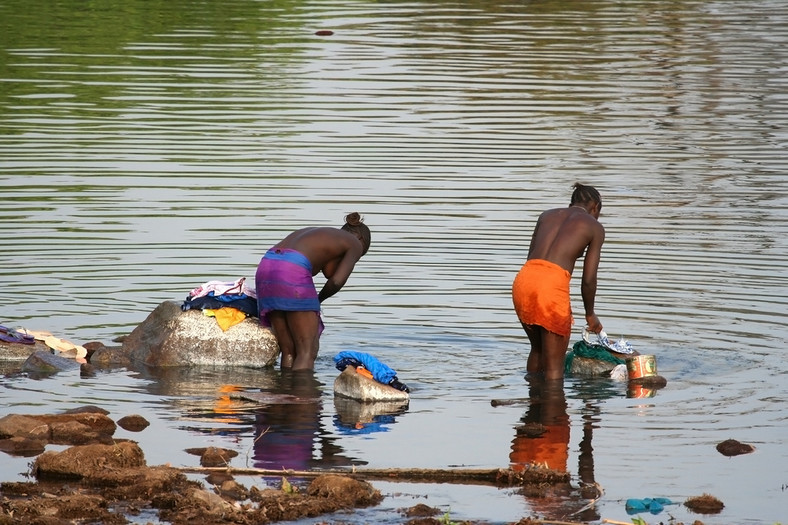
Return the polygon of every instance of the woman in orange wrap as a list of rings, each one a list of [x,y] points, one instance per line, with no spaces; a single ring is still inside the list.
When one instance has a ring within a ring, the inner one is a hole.
[[[575,183],[569,207],[549,209],[540,215],[532,235],[527,260],[513,282],[512,293],[515,310],[531,344],[527,365],[527,374],[541,374],[546,379],[563,379],[565,356],[569,342],[573,320],[570,302],[570,280],[576,262],[585,252],[581,289],[586,323],[591,331],[598,333],[604,328],[594,311],[598,267],[606,230],[598,221],[602,205],[599,192],[594,187]]]

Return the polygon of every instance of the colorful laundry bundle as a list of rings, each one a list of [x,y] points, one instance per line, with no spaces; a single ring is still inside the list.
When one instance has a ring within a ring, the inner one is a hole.
[[[215,317],[223,332],[248,317],[258,317],[258,309],[255,289],[244,284],[247,278],[243,277],[231,282],[215,280],[209,281],[191,290],[181,307],[182,311],[193,310],[202,310],[206,315]]]
[[[334,357],[335,365],[338,370],[342,371],[348,366],[352,366],[357,369],[362,367],[371,373],[374,380],[378,382],[392,387],[404,392],[409,393],[410,389],[404,384],[399,381],[395,371],[387,365],[368,353],[349,351],[341,351]]]

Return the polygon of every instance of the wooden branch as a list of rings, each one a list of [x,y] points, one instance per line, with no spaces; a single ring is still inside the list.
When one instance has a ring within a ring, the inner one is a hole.
[[[419,469],[412,468],[396,469],[361,469],[357,468],[347,469],[302,470],[219,467],[174,467],[183,472],[204,474],[221,473],[236,475],[278,476],[311,478],[327,474],[391,481],[434,483],[450,483],[483,484],[499,486],[510,486],[546,483],[553,484],[568,482],[570,478],[568,473],[531,465],[520,471],[509,469]]]
[[[519,405],[528,404],[532,402],[532,400],[529,396],[528,398],[520,398],[498,399],[491,399],[491,406],[495,407],[500,406]]]
[[[546,519],[538,519],[530,518],[531,522],[540,524],[545,525],[587,525],[583,522],[572,522],[558,521]],[[633,525],[631,524],[622,524],[625,525]]]

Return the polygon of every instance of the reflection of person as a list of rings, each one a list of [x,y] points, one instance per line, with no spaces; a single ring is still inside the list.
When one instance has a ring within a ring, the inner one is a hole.
[[[531,347],[527,363],[527,373],[532,374],[543,374],[546,379],[563,379],[565,356],[570,337],[573,320],[570,302],[570,279],[577,259],[585,253],[581,288],[586,322],[592,332],[599,333],[604,328],[594,311],[598,268],[605,230],[598,220],[602,205],[600,196],[596,188],[575,183],[569,207],[550,209],[540,215],[532,235],[527,260],[515,278],[512,288],[513,303],[518,317],[529,339]]]
[[[526,378],[529,384],[529,407],[521,420],[523,424],[517,427],[510,451],[510,468],[519,472],[531,465],[538,465],[562,472],[568,472],[570,433],[571,424],[562,380],[545,380],[541,377],[531,376]],[[578,461],[581,485],[578,489],[568,482],[552,484],[534,492],[525,492],[534,511],[549,519],[564,519],[568,516],[579,516],[584,522],[597,520],[599,516],[588,500],[596,499],[599,495],[594,482],[593,461],[591,442],[593,422],[592,418],[584,416],[583,433]]]
[[[256,412],[255,417],[254,464],[255,468],[307,470],[313,465],[313,449],[320,433],[321,385],[312,372],[307,370],[297,371],[284,370],[282,374],[279,389],[282,393],[296,396],[304,402],[272,403]]]
[[[256,290],[261,323],[271,328],[281,350],[281,368],[312,369],[319,350],[319,337],[323,330],[323,324],[320,318],[320,306],[323,301],[337,293],[347,281],[356,263],[369,250],[371,239],[369,228],[363,223],[360,215],[355,212],[348,215],[342,229],[327,227],[310,227],[295,231],[268,250],[258,265],[256,276]],[[327,280],[318,294],[312,278],[321,271]]]
[[[529,394],[530,402],[528,410],[522,419],[524,424],[518,427],[510,455],[511,466],[513,470],[521,470],[530,464],[534,463],[563,472],[567,471],[568,450],[570,434],[570,421],[567,411],[567,404],[562,381],[545,381],[540,378],[529,378]]]

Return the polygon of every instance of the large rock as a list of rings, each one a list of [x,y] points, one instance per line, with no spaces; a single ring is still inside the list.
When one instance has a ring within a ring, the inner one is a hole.
[[[240,366],[262,368],[274,365],[279,352],[278,343],[270,330],[260,325],[256,318],[248,318],[223,332],[215,319],[198,310],[183,311],[177,302],[167,301],[162,303],[124,339],[122,348],[133,361],[156,367],[199,365]]]
[[[409,394],[387,385],[381,383],[356,372],[355,368],[351,366],[347,366],[338,376],[335,380],[334,385],[334,392],[337,395],[364,402],[387,401],[409,401]]]

